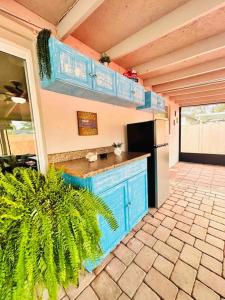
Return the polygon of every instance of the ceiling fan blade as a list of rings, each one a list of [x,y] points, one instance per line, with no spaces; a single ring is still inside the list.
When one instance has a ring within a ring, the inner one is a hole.
[[[18,81],[14,80],[10,80],[9,82],[13,84],[16,88],[22,85],[22,83]]]
[[[20,92],[14,87],[8,85],[4,85],[4,88],[11,93],[17,96],[20,96],[21,92]]]

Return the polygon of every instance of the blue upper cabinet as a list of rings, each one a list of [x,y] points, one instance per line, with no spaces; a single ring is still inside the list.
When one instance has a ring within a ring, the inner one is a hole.
[[[157,98],[157,106],[159,111],[165,111],[165,100],[162,96],[158,95]]]
[[[103,93],[112,95],[116,95],[116,73],[109,68],[105,67],[104,65],[97,62],[93,61],[93,74],[91,74],[91,75],[93,79],[93,89],[96,91]]]
[[[138,110],[149,111],[164,112],[165,110],[165,101],[163,97],[159,95],[154,92],[150,91],[146,92],[145,93],[145,104],[137,107]]]
[[[117,96],[123,99],[130,101],[132,100],[131,87],[132,81],[126,77],[118,73],[116,73],[116,77],[117,91]]]
[[[133,81],[132,80],[132,85],[131,89],[132,97],[133,102],[138,105],[144,105],[145,103],[145,96],[144,87],[141,85]]]
[[[92,60],[76,51],[68,46],[60,42],[53,38],[50,38],[50,49],[54,50],[50,52],[51,54],[52,76],[52,81],[59,79],[60,80],[66,83],[79,85],[79,86],[87,88],[92,88],[92,79],[90,75],[92,71]]]
[[[49,38],[49,45],[52,73],[51,79],[46,78],[41,82],[42,88],[63,94],[79,97],[92,100],[104,102],[127,107],[131,106],[136,107],[144,103],[144,88],[139,84],[133,82],[127,78],[119,74],[99,63],[89,58],[63,43],[54,38]]]

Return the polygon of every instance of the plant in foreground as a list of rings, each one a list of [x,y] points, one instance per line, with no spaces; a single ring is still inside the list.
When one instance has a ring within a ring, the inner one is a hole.
[[[57,299],[57,293],[59,285],[66,287],[69,283],[77,284],[79,273],[83,268],[83,263],[86,259],[95,260],[101,256],[102,252],[99,244],[101,233],[98,224],[98,214],[102,215],[107,221],[112,229],[117,229],[117,222],[109,209],[100,198],[85,190],[78,190],[64,183],[60,172],[51,167],[45,176],[33,169],[16,168],[13,173],[0,174],[0,300],[29,300],[38,299],[44,288],[48,289],[49,299]]]

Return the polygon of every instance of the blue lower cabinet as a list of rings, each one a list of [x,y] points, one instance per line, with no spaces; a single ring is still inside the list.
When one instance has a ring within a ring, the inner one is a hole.
[[[99,224],[102,232],[101,245],[102,249],[104,253],[108,253],[112,249],[120,242],[122,236],[126,233],[127,229],[127,202],[126,204],[127,196],[127,187],[126,182],[118,185],[99,195],[104,201],[112,211],[118,223],[118,227],[116,231],[113,231],[103,217],[100,216],[99,220]],[[116,201],[112,201],[112,199],[116,199]]]
[[[147,199],[147,172],[142,172],[142,173],[128,180],[128,195],[129,203],[128,201],[129,224],[129,228],[132,229],[140,220],[147,211],[148,210]]]
[[[89,261],[85,263],[85,268],[89,271],[91,271],[98,266],[101,262],[120,242],[144,216],[148,210],[147,175],[147,159],[142,159],[114,169],[98,174],[95,176],[87,178],[79,178],[64,174],[65,181],[76,186],[84,187],[99,195],[112,211],[118,223],[118,227],[116,231],[113,231],[103,217],[99,215],[99,224],[102,234],[100,243],[103,253],[103,257],[94,263]]]

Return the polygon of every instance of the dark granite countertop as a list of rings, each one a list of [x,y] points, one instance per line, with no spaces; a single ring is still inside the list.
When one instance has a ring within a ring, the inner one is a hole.
[[[78,159],[67,161],[56,163],[54,165],[56,169],[63,169],[65,173],[66,173],[73,176],[84,178],[93,176],[100,173],[117,167],[131,162],[149,157],[152,154],[146,153],[138,153],[128,152],[124,152],[120,155],[122,156],[117,156],[113,153],[109,153],[107,159],[102,159],[98,158],[98,160],[94,162],[90,162],[85,158]]]

